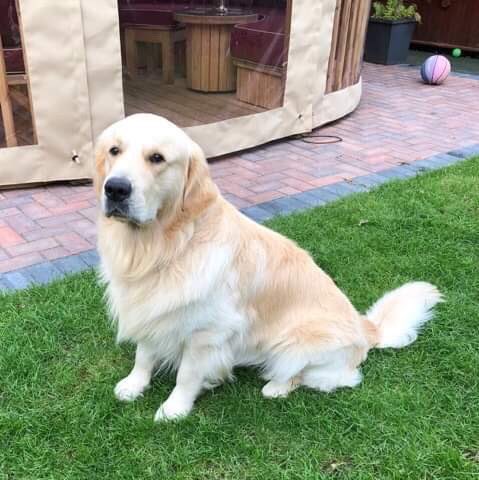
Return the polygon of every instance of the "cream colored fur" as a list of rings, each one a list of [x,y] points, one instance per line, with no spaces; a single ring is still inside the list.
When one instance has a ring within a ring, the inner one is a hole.
[[[157,116],[142,114],[129,117],[109,127],[101,136],[97,144],[96,184],[101,206],[105,208],[103,188],[105,181],[113,176],[126,176],[132,182],[131,221],[111,220],[101,213],[98,224],[101,270],[111,314],[117,325],[119,341],[131,341],[137,344],[135,365],[131,373],[116,386],[115,393],[120,400],[133,400],[143,394],[158,368],[171,368],[177,371],[177,385],[155,415],[156,421],[188,415],[201,391],[230,378],[234,367],[240,365],[257,365],[267,381],[262,393],[269,397],[285,396],[301,384],[327,392],[343,386],[353,387],[361,381],[359,366],[372,347],[403,346],[416,338],[417,330],[431,315],[431,309],[441,298],[436,288],[426,283],[411,283],[385,296],[363,317],[326,273],[315,264],[309,254],[288,239],[248,219],[223,198],[211,178],[202,150],[173,124]],[[167,160],[159,165],[152,165],[148,159],[152,152],[159,152]],[[113,158],[109,153],[111,146],[118,146],[122,152]]]

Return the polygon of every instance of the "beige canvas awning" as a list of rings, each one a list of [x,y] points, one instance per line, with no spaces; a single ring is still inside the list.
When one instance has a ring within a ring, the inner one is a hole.
[[[25,59],[30,90],[37,144],[18,147],[0,148],[0,186],[90,178],[92,165],[92,149],[96,136],[108,125],[124,116],[121,60],[117,0],[100,1],[72,0],[65,2],[47,2],[35,0],[19,0]],[[236,151],[295,134],[306,132],[349,113],[359,104],[361,94],[360,65],[370,1],[350,0],[292,0],[287,71],[282,107],[218,122],[186,128],[187,132],[201,145],[209,157]]]

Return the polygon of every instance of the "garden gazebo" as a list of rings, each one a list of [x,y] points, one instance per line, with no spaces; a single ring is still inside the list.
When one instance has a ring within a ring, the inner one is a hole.
[[[370,2],[357,0],[126,0],[47,2],[28,0],[0,0],[0,96],[2,119],[0,126],[0,186],[90,178],[95,138],[108,124],[135,112],[151,112],[165,116],[185,129],[203,148],[209,157],[225,154],[312,129],[342,117],[356,108],[362,95],[360,74],[364,40]]]

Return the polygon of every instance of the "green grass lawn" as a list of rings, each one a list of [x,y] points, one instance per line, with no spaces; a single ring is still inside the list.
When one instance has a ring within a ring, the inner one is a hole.
[[[364,380],[359,388],[328,394],[299,390],[284,400],[265,400],[260,393],[261,382],[253,370],[238,370],[237,381],[201,396],[192,415],[179,423],[153,424],[153,414],[174,385],[172,376],[158,377],[143,399],[129,405],[115,401],[112,390],[116,382],[128,373],[133,360],[133,348],[116,346],[102,300],[102,292],[91,273],[0,298],[0,479],[265,479],[467,479],[479,477],[479,158],[455,167],[400,183],[389,184],[370,194],[362,194],[310,212],[274,220],[270,225],[311,251],[317,262],[333,277],[362,311],[387,290],[413,279],[432,281],[445,293],[447,300],[415,344],[403,350],[372,351],[363,369]]]

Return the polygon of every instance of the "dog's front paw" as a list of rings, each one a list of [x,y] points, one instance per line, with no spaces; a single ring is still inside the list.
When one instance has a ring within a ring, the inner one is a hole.
[[[133,401],[142,395],[148,384],[146,384],[141,380],[130,375],[120,381],[116,386],[114,390],[114,393],[117,399],[121,401],[129,402]]]
[[[169,398],[163,403],[157,411],[154,418],[155,422],[159,422],[180,419],[188,415],[192,409],[193,404],[185,402],[178,399],[173,399]]]
[[[289,393],[296,389],[299,385],[294,379],[287,382],[283,383],[273,381],[269,381],[262,389],[262,393],[264,397],[269,398],[283,398],[287,397]]]

